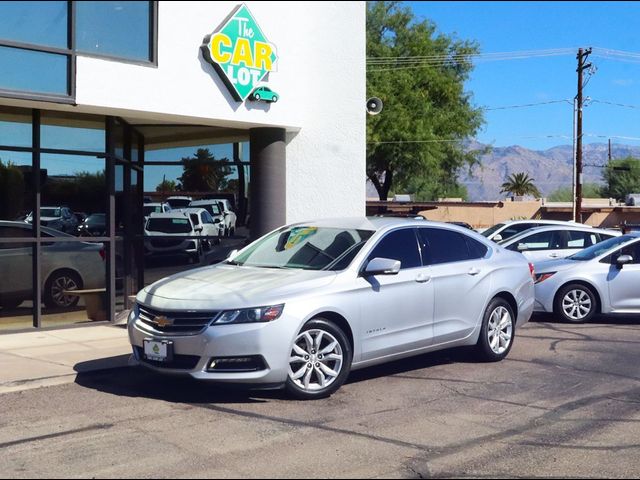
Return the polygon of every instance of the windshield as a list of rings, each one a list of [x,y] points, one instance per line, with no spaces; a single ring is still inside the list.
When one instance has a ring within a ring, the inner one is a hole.
[[[172,208],[172,209],[176,209],[188,207],[191,202],[191,199],[186,198],[188,199],[168,199],[167,202]]]
[[[481,233],[482,235],[488,238],[494,233],[501,228],[504,227],[505,224],[501,223],[496,225],[486,230]]]
[[[150,218],[147,223],[146,229],[149,231],[173,234],[179,233],[184,234],[188,234],[192,232],[191,224],[187,218]]]
[[[608,251],[615,248],[636,238],[638,238],[633,236],[626,235],[618,237],[615,237],[587,248],[573,255],[568,257],[568,259],[578,261],[587,261],[592,260],[604,254]]]
[[[61,209],[59,208],[41,208],[41,214],[40,212],[41,217],[61,217]]]
[[[105,214],[91,214],[85,221],[86,224],[95,225],[100,225],[105,224]]]
[[[296,226],[282,229],[259,240],[245,251],[236,256],[230,263],[232,264],[270,268],[287,268],[317,270],[341,270],[347,267],[358,252],[374,232],[366,230],[353,230],[338,228],[307,226]]]

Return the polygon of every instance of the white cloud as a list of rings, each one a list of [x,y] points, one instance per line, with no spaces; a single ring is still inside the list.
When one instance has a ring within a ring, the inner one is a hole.
[[[634,81],[631,79],[617,79],[612,81],[613,84],[619,86],[626,87],[630,86],[634,84]]]

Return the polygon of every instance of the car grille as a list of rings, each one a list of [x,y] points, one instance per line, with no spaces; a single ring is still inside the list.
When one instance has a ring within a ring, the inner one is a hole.
[[[182,239],[171,239],[161,238],[159,239],[151,239],[150,242],[151,246],[155,248],[165,248],[176,247],[182,244],[184,240]]]
[[[139,346],[134,347],[136,351],[136,355],[141,362],[159,368],[163,368],[181,370],[193,370],[201,358],[198,356],[174,354],[173,359],[170,361],[164,362],[151,360],[144,358],[144,349]]]
[[[139,321],[156,332],[169,335],[173,334],[186,335],[194,335],[202,332],[219,313],[218,311],[198,312],[163,312],[139,305]],[[163,317],[159,322],[159,317]]]

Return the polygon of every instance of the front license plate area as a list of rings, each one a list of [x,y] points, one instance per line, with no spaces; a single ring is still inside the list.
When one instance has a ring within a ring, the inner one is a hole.
[[[160,362],[170,362],[173,358],[173,342],[167,340],[163,340],[143,339],[144,353],[144,358],[148,360]]]

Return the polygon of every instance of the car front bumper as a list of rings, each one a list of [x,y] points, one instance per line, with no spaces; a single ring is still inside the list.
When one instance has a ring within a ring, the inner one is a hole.
[[[274,387],[283,385],[287,378],[289,369],[288,361],[292,342],[299,326],[299,321],[284,314],[274,322],[262,323],[227,325],[213,325],[194,335],[165,334],[157,331],[137,319],[130,321],[128,325],[129,340],[133,348],[134,363],[164,374],[181,375],[189,376],[199,380]],[[209,369],[212,359],[243,358],[244,356],[263,359],[263,367],[255,371],[214,371]],[[143,355],[145,339],[172,342],[174,361],[163,363],[146,360]]]

